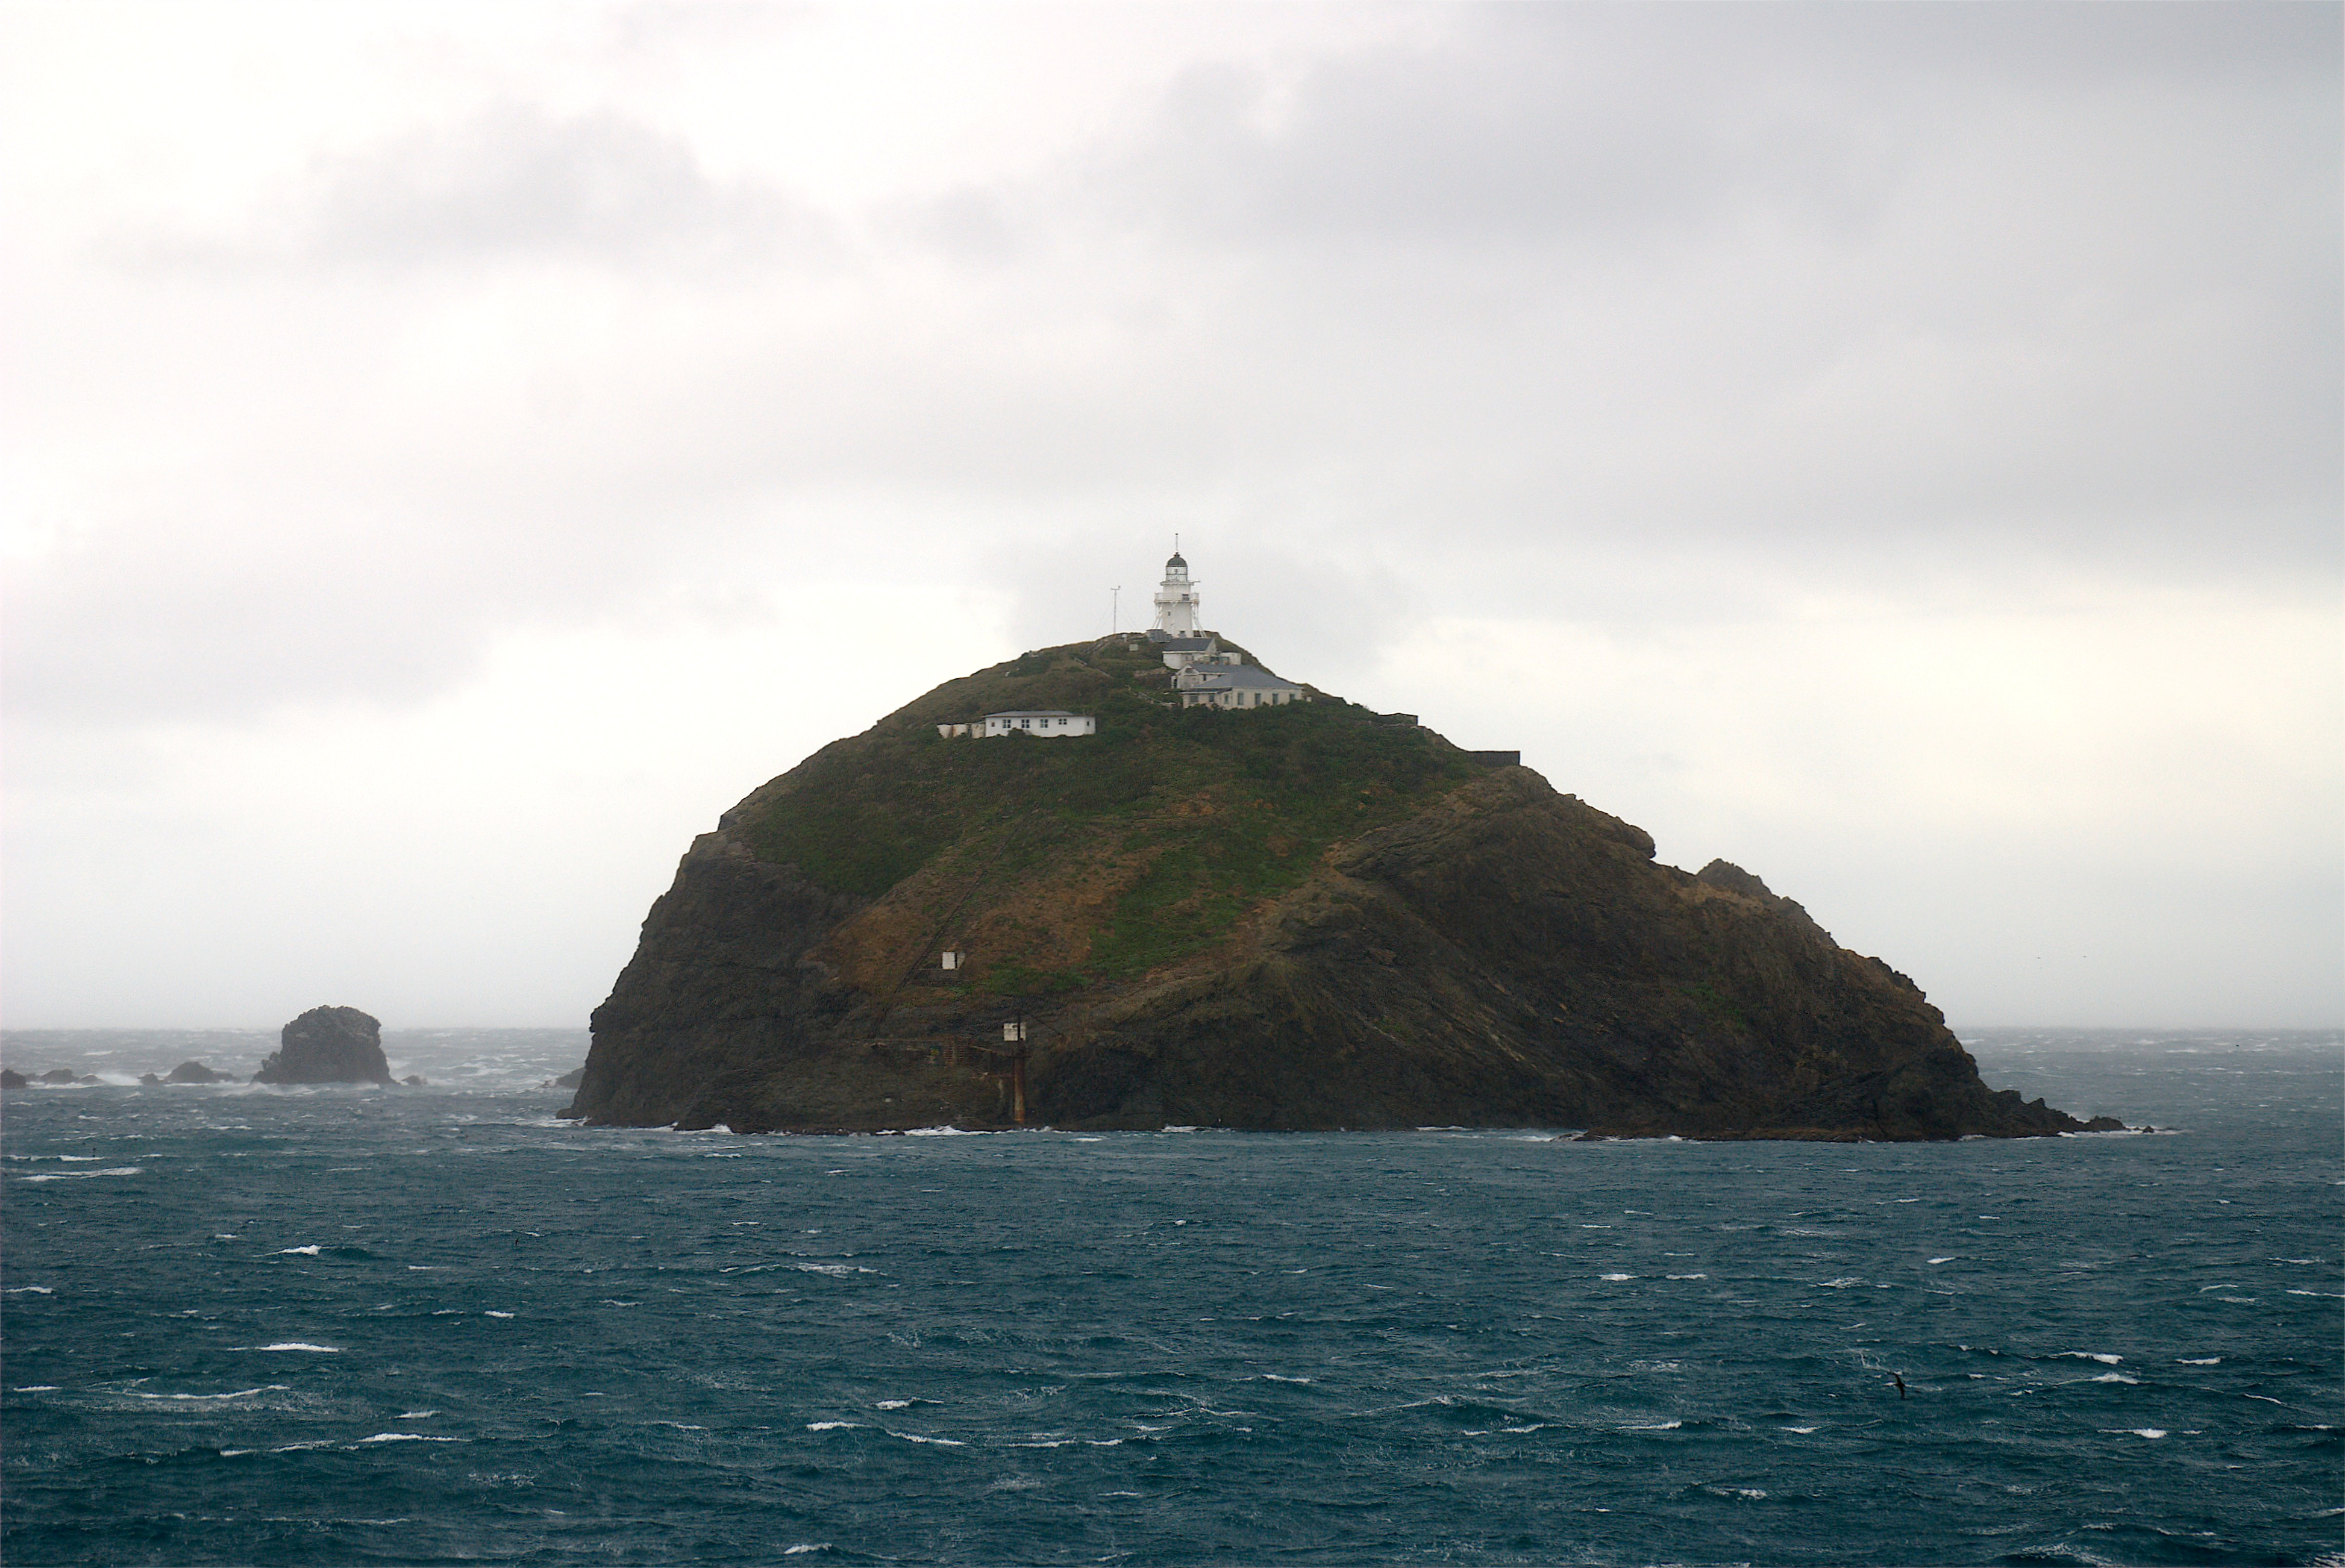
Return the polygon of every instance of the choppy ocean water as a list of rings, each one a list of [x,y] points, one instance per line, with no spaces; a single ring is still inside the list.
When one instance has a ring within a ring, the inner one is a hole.
[[[9,1563],[2345,1563],[2344,1043],[2333,1035],[1989,1033],[1967,1037],[1995,1085],[2171,1131],[1935,1147],[1570,1143],[1544,1131],[1272,1136],[1194,1132],[801,1138],[580,1129],[552,1117],[567,1095],[533,1087],[582,1059],[583,1033],[452,1030],[386,1037],[395,1070],[433,1079],[425,1090],[135,1087],[191,1055],[248,1074],[273,1042],[267,1035],[11,1034],[0,1052],[19,1071],[66,1066],[117,1082],[13,1092],[0,1116],[0,1544]]]

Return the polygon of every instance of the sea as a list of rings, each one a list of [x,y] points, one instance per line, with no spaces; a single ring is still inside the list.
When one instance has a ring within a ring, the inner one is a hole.
[[[2335,1033],[1967,1031],[1990,1084],[2156,1131],[1923,1145],[1576,1141],[1559,1128],[1265,1136],[1210,1129],[813,1137],[587,1128],[557,1119],[582,1031],[455,1029],[385,1036],[404,1089],[139,1086],[191,1056],[248,1076],[274,1040],[239,1031],[7,1033],[0,1059],[27,1074],[62,1067],[100,1081],[10,1091],[0,1118],[0,1553],[11,1568],[45,1564],[423,1564],[2345,1563],[2345,1039]]]

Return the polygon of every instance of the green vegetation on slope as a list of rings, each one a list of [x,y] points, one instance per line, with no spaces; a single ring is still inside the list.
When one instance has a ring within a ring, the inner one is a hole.
[[[762,858],[796,864],[807,876],[837,892],[876,898],[949,851],[958,870],[1000,886],[1055,867],[1071,876],[1106,856],[1129,868],[1130,877],[1105,919],[1091,929],[1080,973],[1039,974],[1007,956],[993,981],[1022,991],[1132,975],[1218,941],[1245,910],[1295,885],[1329,845],[1406,816],[1420,803],[1485,770],[1443,741],[1413,726],[1378,724],[1367,712],[1334,699],[1246,712],[1171,706],[1161,663],[1146,650],[1111,643],[1043,651],[944,686],[864,733],[827,747],[757,800],[738,830]],[[940,738],[933,724],[1022,707],[1061,707],[1099,716],[1098,735],[1058,740]]]

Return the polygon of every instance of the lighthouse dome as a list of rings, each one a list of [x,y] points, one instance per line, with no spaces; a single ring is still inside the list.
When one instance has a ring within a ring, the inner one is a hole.
[[[1188,564],[1181,554],[1177,551],[1167,560],[1166,566],[1168,572],[1175,569],[1185,572]]]

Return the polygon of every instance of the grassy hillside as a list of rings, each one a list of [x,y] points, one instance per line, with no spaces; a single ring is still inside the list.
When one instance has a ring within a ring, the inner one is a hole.
[[[1330,845],[1410,814],[1422,802],[1486,771],[1439,737],[1331,698],[1253,712],[1178,708],[1161,662],[1143,645],[1112,642],[1043,650],[939,688],[863,733],[833,744],[746,801],[730,820],[735,833],[767,861],[793,864],[824,888],[878,902],[838,946],[861,983],[884,986],[894,971],[914,976],[929,947],[966,942],[974,963],[960,983],[1026,993],[1130,977],[1221,942],[1247,911],[1295,885]],[[940,738],[933,725],[1029,706],[1096,713],[1099,734],[1060,740]]]

